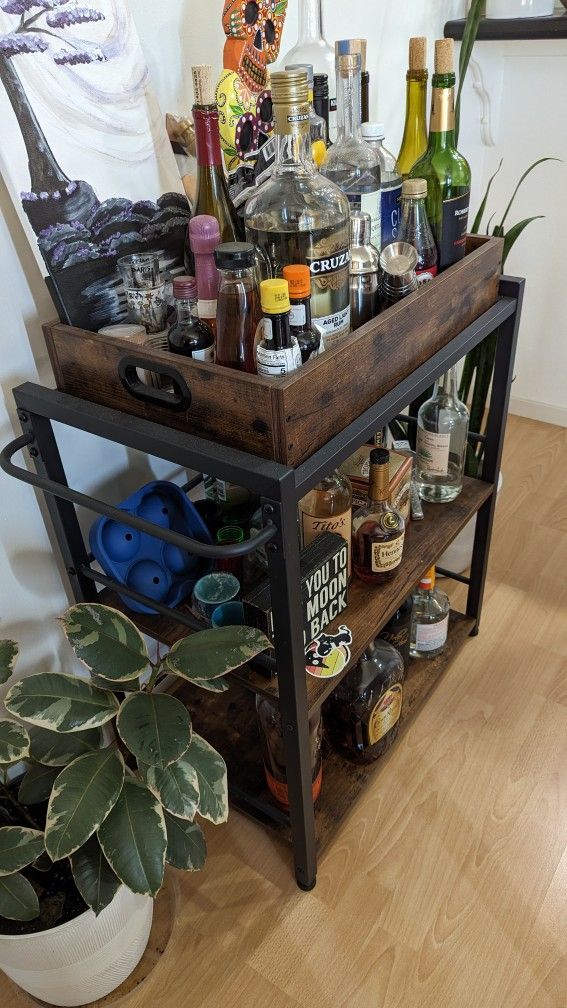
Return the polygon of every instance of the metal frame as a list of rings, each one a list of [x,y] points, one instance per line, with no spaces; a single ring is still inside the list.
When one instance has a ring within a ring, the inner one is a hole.
[[[296,878],[299,886],[309,891],[316,883],[316,846],[309,741],[308,710],[300,592],[300,556],[297,529],[297,502],[326,474],[342,462],[375,431],[385,426],[430,386],[436,378],[497,330],[497,356],[485,445],[483,480],[495,484],[499,472],[523,293],[524,280],[503,277],[497,303],[295,470],[271,461],[27,382],[13,390],[23,434],[0,453],[0,466],[12,476],[43,491],[76,601],[93,601],[98,597],[95,582],[142,601],[192,629],[197,625],[189,615],[160,606],[93,570],[74,507],[79,505],[121,521],[203,556],[242,556],[264,543],[268,553],[275,631],[278,681],[290,804],[290,815]],[[254,490],[262,499],[264,528],[261,536],[233,547],[209,546],[156,526],[69,487],[52,426],[54,420],[201,473],[206,472]],[[470,579],[455,577],[469,585],[467,615],[475,620],[475,634],[480,620],[496,497],[493,493],[479,511]],[[234,787],[233,796],[252,813],[281,821],[284,814]],[[12,455],[28,447],[36,473],[13,464]]]

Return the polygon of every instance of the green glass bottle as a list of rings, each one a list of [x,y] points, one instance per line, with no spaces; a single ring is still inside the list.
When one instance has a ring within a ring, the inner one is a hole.
[[[403,137],[396,167],[402,177],[407,177],[411,169],[416,162],[424,153],[427,148],[428,140],[426,114],[426,105],[428,74],[426,63],[426,49],[427,41],[425,37],[411,37],[409,44],[409,68],[406,76],[407,84],[406,113]]]
[[[439,252],[439,267],[441,271],[464,257],[470,197],[471,172],[468,162],[455,148],[454,93],[455,80],[454,65],[454,43],[452,39],[444,39],[436,41],[435,52],[435,71],[432,82],[433,92],[428,147],[423,157],[418,160],[409,173],[411,178],[424,178],[428,183],[427,212]]]

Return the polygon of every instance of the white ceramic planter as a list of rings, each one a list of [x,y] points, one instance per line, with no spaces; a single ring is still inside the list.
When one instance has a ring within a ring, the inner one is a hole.
[[[515,18],[547,16],[553,14],[554,6],[554,0],[487,0],[486,9],[486,14],[487,18],[496,19],[511,19]]]
[[[97,918],[91,909],[73,920],[45,932],[20,936],[0,936],[0,968],[19,986],[38,999],[59,1006],[80,1006],[103,997],[118,987],[132,972],[140,960],[148,942],[153,916],[153,899],[135,894],[122,885],[113,901]]]
[[[462,574],[471,566],[476,526],[476,514],[462,530],[438,560],[438,565],[455,573]],[[503,484],[503,475],[500,471],[497,489],[497,500]]]

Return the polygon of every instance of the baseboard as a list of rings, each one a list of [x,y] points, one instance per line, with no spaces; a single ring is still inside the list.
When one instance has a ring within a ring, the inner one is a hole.
[[[567,407],[550,405],[546,403],[511,396],[509,413],[523,417],[540,421],[558,426],[567,427]]]

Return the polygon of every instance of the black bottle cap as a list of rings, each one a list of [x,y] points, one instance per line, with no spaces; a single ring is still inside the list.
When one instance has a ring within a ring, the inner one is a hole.
[[[324,98],[329,97],[329,79],[327,74],[315,74],[313,83],[314,95]]]
[[[375,466],[378,465],[380,466],[389,465],[390,455],[389,451],[383,448],[375,448],[370,454],[370,464]]]
[[[255,263],[255,250],[253,244],[246,242],[240,242],[236,243],[223,243],[217,246],[214,253],[215,263],[218,269],[244,268],[253,266]]]

